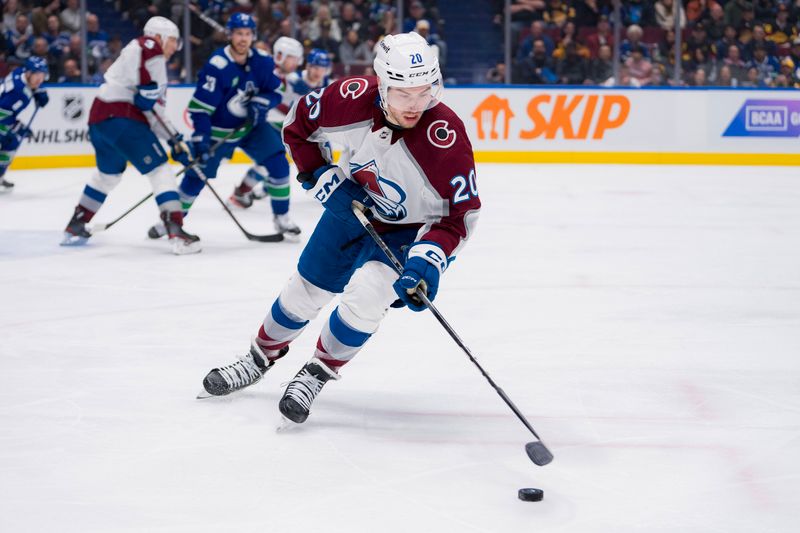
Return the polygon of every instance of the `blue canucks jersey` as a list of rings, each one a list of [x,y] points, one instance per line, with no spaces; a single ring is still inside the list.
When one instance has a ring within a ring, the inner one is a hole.
[[[5,136],[13,126],[20,112],[26,108],[33,96],[33,92],[27,84],[23,75],[25,70],[21,67],[14,70],[5,77],[0,88],[0,137]]]
[[[238,142],[251,128],[241,128],[247,119],[249,103],[254,99],[264,100],[270,106],[276,105],[281,99],[275,91],[281,86],[281,81],[273,72],[275,66],[272,57],[258,49],[251,49],[246,64],[235,63],[228,46],[215,51],[199,73],[197,86],[188,107],[196,134],[209,135],[214,139],[221,139],[235,130],[239,131],[227,142]]]

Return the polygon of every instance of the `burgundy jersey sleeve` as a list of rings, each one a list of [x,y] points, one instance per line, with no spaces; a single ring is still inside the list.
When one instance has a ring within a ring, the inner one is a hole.
[[[345,128],[350,125],[373,119],[374,104],[378,89],[376,77],[358,77],[338,80],[327,87],[310,92],[300,99],[287,116],[282,132],[283,140],[299,170],[303,172],[312,172],[322,166],[329,164],[319,143],[324,140],[325,128]]]
[[[404,137],[410,152],[427,178],[430,185],[444,201],[445,205],[443,214],[424,225],[419,236],[419,240],[436,242],[448,256],[454,255],[457,250],[468,238],[477,220],[481,205],[477,188],[474,158],[472,148],[463,123],[454,112],[440,103],[436,108],[429,111],[418,125],[416,135]]]

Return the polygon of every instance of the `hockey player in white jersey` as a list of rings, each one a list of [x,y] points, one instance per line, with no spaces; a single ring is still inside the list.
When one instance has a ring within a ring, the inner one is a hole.
[[[289,111],[282,137],[299,169],[298,179],[309,194],[323,205],[324,211],[299,260],[297,268],[272,305],[245,355],[232,364],[211,370],[202,382],[208,395],[224,395],[257,382],[288,350],[290,344],[334,297],[342,295],[318,337],[314,354],[288,385],[278,405],[283,417],[296,423],[304,422],[317,395],[328,381],[339,379],[340,370],[356,355],[375,332],[390,307],[407,306],[415,312],[426,308],[415,292],[419,287],[433,301],[447,267],[473,232],[480,208],[472,148],[461,119],[441,101],[442,83],[437,58],[423,38],[413,33],[385,37],[379,44],[374,66],[378,77],[349,77],[306,95]],[[368,207],[374,226],[395,255],[405,261],[401,278],[352,212],[354,200]],[[335,166],[320,145],[329,140],[343,147],[341,158]]]
[[[104,203],[109,193],[118,185],[129,162],[150,181],[159,210],[175,254],[195,253],[201,251],[199,238],[183,230],[183,216],[174,174],[158,136],[174,144],[185,145],[180,138],[171,139],[150,113],[157,113],[164,118],[167,83],[166,61],[180,48],[180,34],[176,25],[166,18],[157,16],[149,19],[144,27],[142,36],[130,42],[105,74],[105,81],[100,88],[91,108],[89,118],[89,135],[96,154],[97,170],[86,185],[65,231],[64,245],[82,245],[92,236],[86,225]]]

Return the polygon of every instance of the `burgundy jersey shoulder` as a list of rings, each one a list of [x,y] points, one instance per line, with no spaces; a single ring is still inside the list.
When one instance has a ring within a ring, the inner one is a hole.
[[[321,113],[322,125],[327,126],[343,125],[359,122],[373,118],[376,99],[378,95],[378,79],[373,76],[355,76],[341,79],[334,82],[324,89]]]
[[[149,36],[141,36],[136,39],[142,51],[142,62],[145,62],[152,58],[163,54],[163,50],[160,44],[156,40]]]
[[[403,140],[411,153],[430,179],[444,172],[454,171],[458,173],[469,172],[474,166],[474,160],[472,146],[463,122],[454,111],[441,101],[436,106],[425,112],[411,134],[403,135]],[[447,165],[442,164],[446,159]]]

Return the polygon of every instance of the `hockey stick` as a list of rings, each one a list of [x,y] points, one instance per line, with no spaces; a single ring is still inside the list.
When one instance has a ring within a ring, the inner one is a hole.
[[[207,24],[217,32],[221,32],[227,34],[227,29],[218,23],[218,22],[202,11],[200,7],[193,2],[188,2],[188,6],[189,10],[195,13],[201,20]]]
[[[428,308],[446,331],[467,356],[477,367],[481,373],[519,419],[534,436],[537,440],[526,444],[525,448],[528,456],[536,465],[541,466],[549,464],[553,459],[553,455],[543,442],[532,426],[502,389],[493,381],[458,335],[428,298],[425,292],[418,287],[415,294]],[[355,216],[388,258],[398,273],[402,275],[403,266],[382,239],[364,213],[362,205],[354,200],[352,209]]]
[[[90,232],[93,234],[104,231],[113,226],[153,196],[154,192],[150,192],[144,197],[115,219],[107,223],[101,223],[92,226]],[[236,131],[233,131],[219,140],[210,148],[209,153],[213,155],[216,150],[236,134]],[[196,161],[192,161],[189,165],[184,167],[176,173],[175,178],[182,176],[188,170],[197,166],[200,163]]]
[[[277,233],[265,235],[256,235],[249,232],[244,228],[219,195],[199,166],[194,169],[195,172],[205,184],[212,193],[229,216],[246,237],[249,240],[260,242],[280,242],[284,240],[283,233]],[[155,111],[151,111],[152,114],[162,127],[173,140],[177,139],[179,135],[175,130],[171,128],[165,120]],[[196,164],[194,159],[191,159],[190,164]]]

